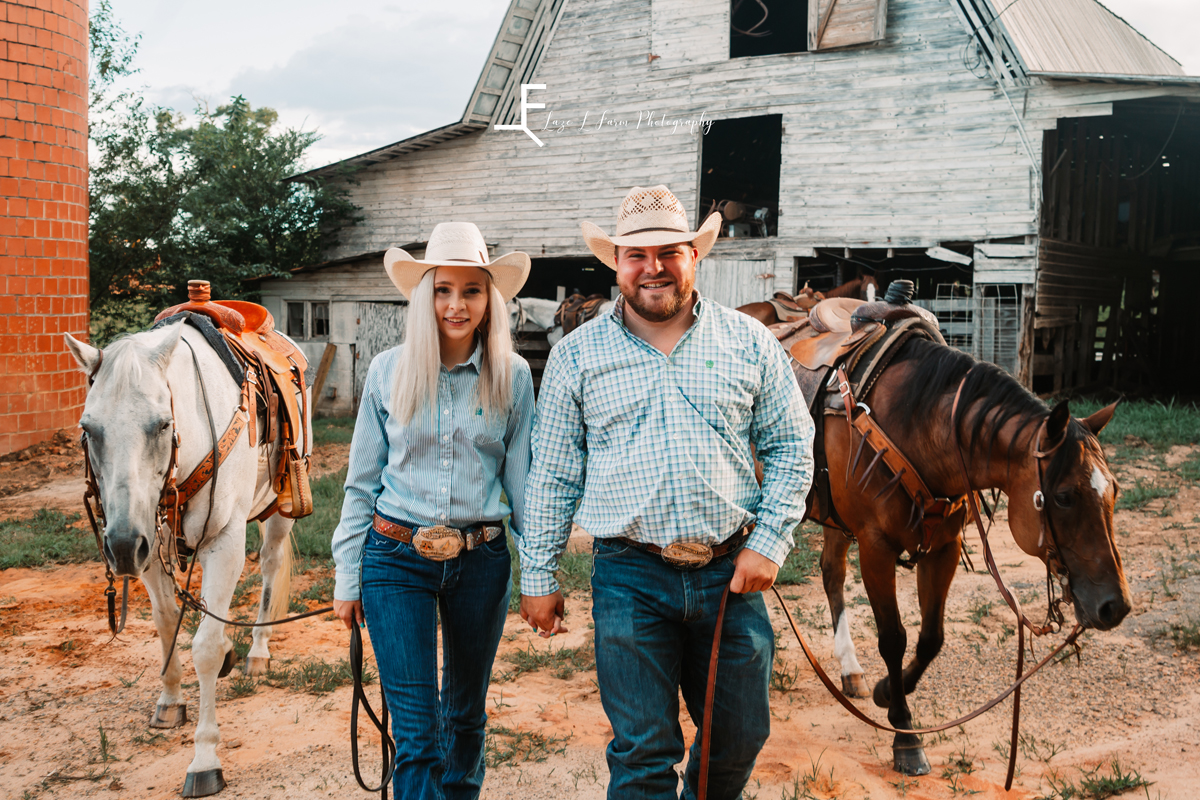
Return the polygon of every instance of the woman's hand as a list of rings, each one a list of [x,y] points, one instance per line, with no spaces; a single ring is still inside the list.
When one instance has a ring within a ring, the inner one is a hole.
[[[333,602],[333,608],[334,612],[344,623],[348,629],[352,629],[355,624],[362,625],[365,619],[361,600],[351,601],[335,600]]]

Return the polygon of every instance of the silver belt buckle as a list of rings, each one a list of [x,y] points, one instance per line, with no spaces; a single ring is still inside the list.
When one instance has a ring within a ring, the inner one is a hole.
[[[439,525],[419,528],[412,537],[412,544],[417,553],[426,559],[438,562],[447,560],[457,557],[466,545],[461,531],[445,526]]]
[[[705,543],[676,541],[671,543],[662,549],[661,556],[665,562],[679,569],[698,569],[708,564],[713,556],[713,548]]]

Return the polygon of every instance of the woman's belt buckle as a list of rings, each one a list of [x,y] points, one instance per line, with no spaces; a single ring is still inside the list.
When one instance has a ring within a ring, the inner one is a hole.
[[[426,559],[439,562],[457,557],[466,545],[462,534],[459,530],[445,526],[439,525],[428,527],[421,527],[412,535],[412,544],[417,553]]]
[[[713,556],[713,548],[705,543],[676,541],[669,544],[661,550],[661,556],[665,562],[676,568],[687,570],[698,569],[708,564]]]

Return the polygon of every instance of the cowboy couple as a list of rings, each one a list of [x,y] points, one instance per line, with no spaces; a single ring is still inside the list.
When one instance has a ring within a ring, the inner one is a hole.
[[[486,691],[511,592],[509,552],[501,519],[508,514],[521,564],[521,616],[545,637],[566,631],[564,601],[554,576],[574,520],[593,536],[593,616],[598,684],[614,736],[607,749],[610,798],[677,798],[685,743],[679,723],[679,693],[700,729],[718,609],[728,587],[711,721],[708,798],[739,798],[769,733],[768,690],[775,638],[762,597],[791,548],[812,473],[812,423],[781,347],[761,323],[700,296],[694,287],[697,264],[711,249],[719,232],[719,214],[691,231],[683,207],[665,186],[633,189],[620,206],[615,236],[584,222],[583,237],[596,257],[615,272],[621,295],[611,310],[566,336],[549,354],[535,413],[529,367],[512,349],[504,307],[528,277],[529,258],[517,252],[489,262],[483,237],[470,223],[443,223],[434,230],[422,261],[394,248],[384,257],[388,275],[410,301],[405,344],[377,356],[370,366],[351,449],[342,519],[334,537],[336,613],[349,625],[367,622],[397,741],[396,797],[477,797],[482,783]],[[696,797],[703,735],[693,742],[681,796]],[[437,624],[443,635],[443,680],[437,684]],[[755,458],[764,468],[761,487],[755,477]]]

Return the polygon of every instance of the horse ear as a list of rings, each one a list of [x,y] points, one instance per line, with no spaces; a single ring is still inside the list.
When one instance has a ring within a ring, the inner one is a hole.
[[[1046,439],[1043,446],[1057,441],[1064,435],[1070,416],[1068,401],[1063,400],[1052,409],[1046,422]]]
[[[1094,436],[1098,436],[1103,429],[1111,420],[1120,401],[1119,400],[1097,411],[1088,417],[1081,420],[1082,424],[1090,430]]]
[[[151,348],[148,354],[149,360],[160,367],[165,369],[179,342],[183,329],[184,324],[181,320],[168,326],[166,334],[161,342]]]
[[[100,350],[76,339],[68,333],[63,335],[68,349],[78,364],[81,371],[88,376],[92,376],[102,357]]]

